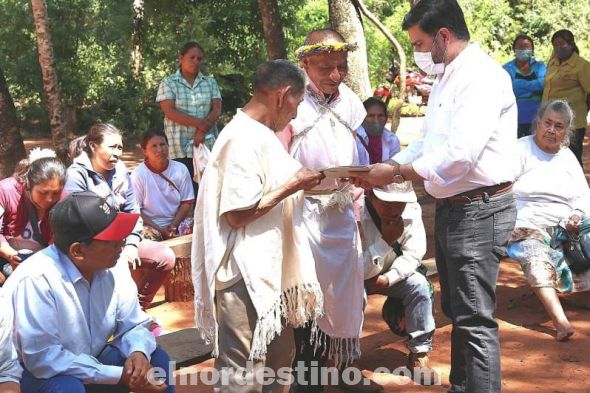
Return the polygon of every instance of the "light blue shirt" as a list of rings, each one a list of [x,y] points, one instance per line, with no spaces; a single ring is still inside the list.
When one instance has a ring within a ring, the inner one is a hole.
[[[91,283],[86,280],[68,257],[52,245],[35,254],[20,265],[5,284],[5,288],[11,295],[14,309],[15,343],[20,363],[37,378],[50,378],[57,375],[69,375],[77,378],[86,384],[118,384],[122,373],[123,367],[100,364],[97,358],[106,345],[110,344],[119,349],[125,358],[137,351],[144,353],[148,359],[156,347],[155,339],[148,329],[149,317],[139,307],[136,288],[127,275],[117,273],[117,269],[107,269],[95,273]]]
[[[0,383],[10,382],[14,382],[18,383],[21,377],[22,370],[18,361],[15,348],[12,341],[12,333],[13,329],[12,322],[12,309],[3,289],[0,287],[0,372]]]

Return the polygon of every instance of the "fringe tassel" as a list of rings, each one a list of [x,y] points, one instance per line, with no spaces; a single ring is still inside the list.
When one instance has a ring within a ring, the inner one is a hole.
[[[206,344],[214,343],[214,349],[212,352],[212,356],[216,358],[219,353],[217,335],[217,323],[211,311],[207,308],[202,300],[195,297],[196,310],[195,319],[195,325],[199,334],[201,339],[205,341]]]
[[[344,212],[343,211],[345,207],[353,202],[352,195],[348,190],[343,191],[337,191],[332,194],[330,199],[324,207],[325,210],[333,206],[336,206],[340,212]]]
[[[352,364],[354,360],[358,359],[361,355],[360,346],[360,338],[358,337],[347,338],[343,337],[335,337],[329,336],[324,332],[318,328],[314,329],[312,327],[312,332],[310,341],[314,346],[314,351],[322,350],[321,355],[334,362],[334,367],[339,369],[344,368]]]
[[[256,325],[253,335],[251,351],[249,358],[251,360],[264,358],[267,351],[267,347],[274,338],[281,333],[283,326],[283,320],[287,324],[297,327],[301,327],[311,320],[313,321],[313,330],[318,329],[315,320],[323,315],[323,295],[319,284],[299,284],[297,286],[285,289],[282,293],[280,297],[265,315],[259,316]]]

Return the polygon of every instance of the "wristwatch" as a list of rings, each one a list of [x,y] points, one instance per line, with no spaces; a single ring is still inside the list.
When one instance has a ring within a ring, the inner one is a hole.
[[[406,180],[401,173],[399,164],[395,166],[393,166],[393,173],[392,182],[396,184],[404,183]]]

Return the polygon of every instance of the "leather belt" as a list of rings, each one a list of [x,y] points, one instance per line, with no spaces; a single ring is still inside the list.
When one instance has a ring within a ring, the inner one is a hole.
[[[482,187],[464,192],[447,198],[438,199],[437,202],[443,204],[466,204],[479,201],[486,200],[486,201],[491,197],[505,193],[512,189],[512,182],[506,182],[491,186]]]

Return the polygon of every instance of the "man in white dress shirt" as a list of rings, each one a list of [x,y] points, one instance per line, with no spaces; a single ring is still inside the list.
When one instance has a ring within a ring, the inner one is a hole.
[[[110,208],[105,199],[89,191],[71,193],[53,208],[50,215],[50,223],[55,243],[27,259],[7,281],[4,287],[11,299],[14,312],[14,341],[20,362],[24,368],[21,381],[22,391],[30,393],[130,392],[174,392],[174,386],[170,386],[169,374],[165,384],[148,377],[153,364],[166,373],[169,369],[169,358],[157,345],[148,328],[151,319],[140,308],[136,292],[125,275],[119,275],[114,267],[119,257],[126,238],[131,232],[139,218],[138,214],[120,213]]]
[[[476,44],[469,42],[469,34],[461,8],[455,0],[422,0],[416,4],[404,18],[403,27],[407,31],[415,51],[415,63],[429,74],[437,74],[437,80],[430,97],[421,137],[395,156],[391,165],[376,163],[364,181],[376,185],[413,180],[423,180],[427,192],[437,199],[435,220],[436,260],[441,286],[441,299],[443,311],[453,322],[451,354],[450,392],[500,392],[501,385],[498,325],[494,318],[496,303],[495,289],[499,268],[499,257],[496,251],[508,241],[516,219],[515,203],[511,188],[514,176],[511,164],[515,156],[517,117],[515,100],[508,74]]]

